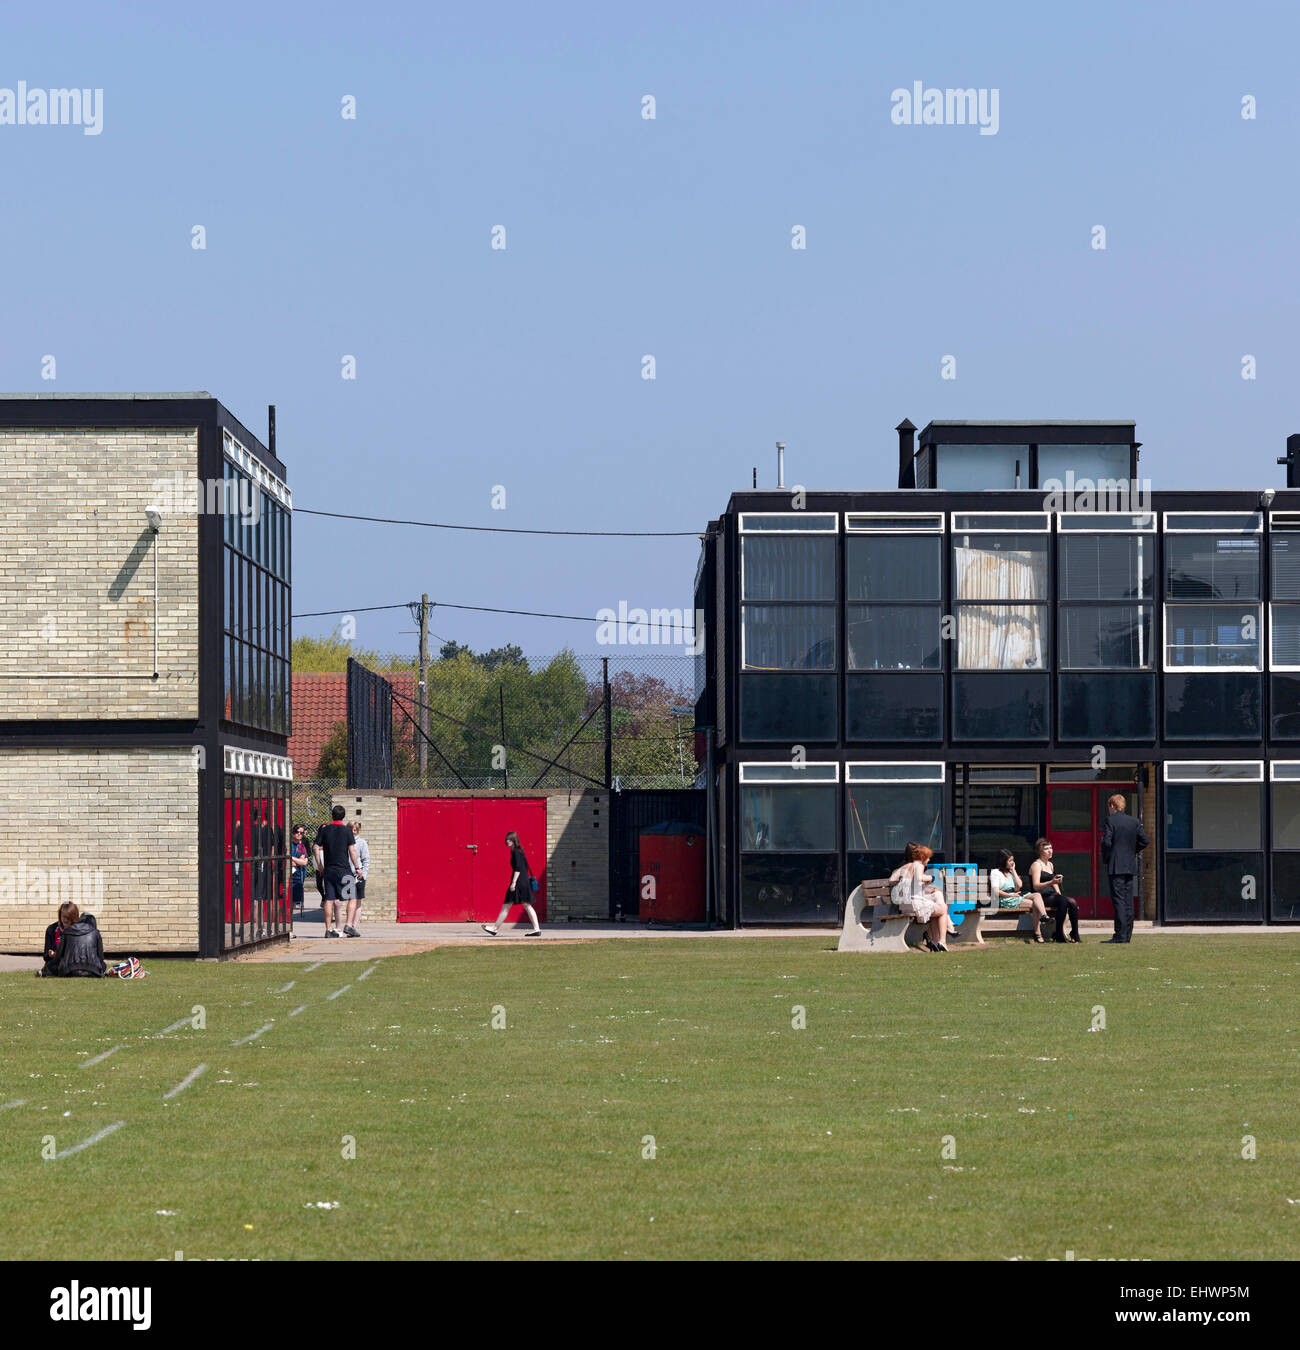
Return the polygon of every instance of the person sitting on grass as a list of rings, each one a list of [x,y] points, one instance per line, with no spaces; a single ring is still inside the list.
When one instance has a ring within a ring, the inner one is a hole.
[[[74,920],[63,932],[55,975],[62,977],[81,977],[102,978],[106,973],[102,940],[93,914],[80,915],[76,905],[72,905]]]
[[[1042,943],[1041,924],[1046,915],[1046,905],[1041,895],[1033,890],[1024,898],[1025,884],[1016,872],[1014,856],[1008,850],[1002,849],[997,854],[998,865],[990,870],[990,888],[1000,907],[1018,909],[1023,898],[1030,899],[1034,939],[1035,943]]]
[[[43,947],[44,963],[37,973],[38,977],[54,977],[57,973],[57,967],[62,944],[63,935],[67,928],[79,919],[79,911],[77,906],[71,901],[60,904],[57,921],[46,928]]]
[[[926,948],[932,952],[946,952],[945,939],[955,928],[950,919],[947,905],[941,893],[933,883],[933,876],[924,870],[932,855],[932,850],[924,845],[908,842],[905,848],[905,862],[890,875],[891,888],[895,888],[896,902],[903,913],[911,915],[916,922],[927,924]]]

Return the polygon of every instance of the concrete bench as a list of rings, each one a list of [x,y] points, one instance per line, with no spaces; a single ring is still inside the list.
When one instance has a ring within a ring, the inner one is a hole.
[[[852,891],[846,903],[842,929],[837,951],[902,952],[924,948],[926,926],[900,910],[893,900],[889,879],[863,881]],[[1032,905],[1026,897],[1017,907],[1002,908],[989,892],[988,872],[980,871],[974,876],[967,874],[946,874],[942,887],[950,912],[956,906],[974,903],[975,907],[967,910],[948,941],[949,947],[984,945],[985,924],[990,920],[1013,919],[1017,921],[1015,931],[1032,932]],[[1054,920],[1050,912],[1042,925],[1043,937],[1051,938]]]

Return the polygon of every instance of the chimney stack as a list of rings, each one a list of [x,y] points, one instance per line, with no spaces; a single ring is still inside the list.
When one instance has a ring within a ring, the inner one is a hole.
[[[899,466],[898,485],[899,489],[916,487],[914,459],[915,453],[915,434],[917,429],[906,417],[896,428],[899,438]]]
[[[275,405],[268,405],[268,441],[267,448],[272,456],[276,456],[276,412]]]
[[[1288,436],[1286,444],[1287,448],[1286,456],[1277,460],[1278,465],[1286,465],[1286,484],[1288,488],[1300,487],[1300,433]]]

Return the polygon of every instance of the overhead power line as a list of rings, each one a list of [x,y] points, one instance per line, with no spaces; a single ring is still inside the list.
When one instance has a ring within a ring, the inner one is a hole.
[[[575,537],[699,537],[701,532],[697,530],[675,531],[616,531],[531,529],[512,527],[493,527],[387,518],[323,511],[300,507],[294,507],[295,514],[306,514],[346,520],[464,531]]]
[[[438,601],[430,601],[430,610],[438,607],[483,612],[586,622],[602,622],[597,617],[589,615],[582,616],[469,605]],[[399,604],[350,608],[294,614],[290,617],[295,619],[408,608],[412,603],[418,608],[419,602],[406,602]]]

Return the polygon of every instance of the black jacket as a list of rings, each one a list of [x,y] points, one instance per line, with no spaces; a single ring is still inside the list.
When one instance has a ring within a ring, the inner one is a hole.
[[[46,976],[56,974],[57,963],[61,948],[63,930],[61,924],[57,921],[46,928],[42,953],[44,960],[44,968]]]
[[[64,930],[56,973],[61,976],[103,977],[106,973],[101,936],[99,932],[93,915],[87,915]]]
[[[1138,872],[1137,854],[1149,846],[1149,841],[1139,820],[1123,812],[1116,812],[1109,815],[1102,833],[1101,846],[1109,875],[1132,875]]]

